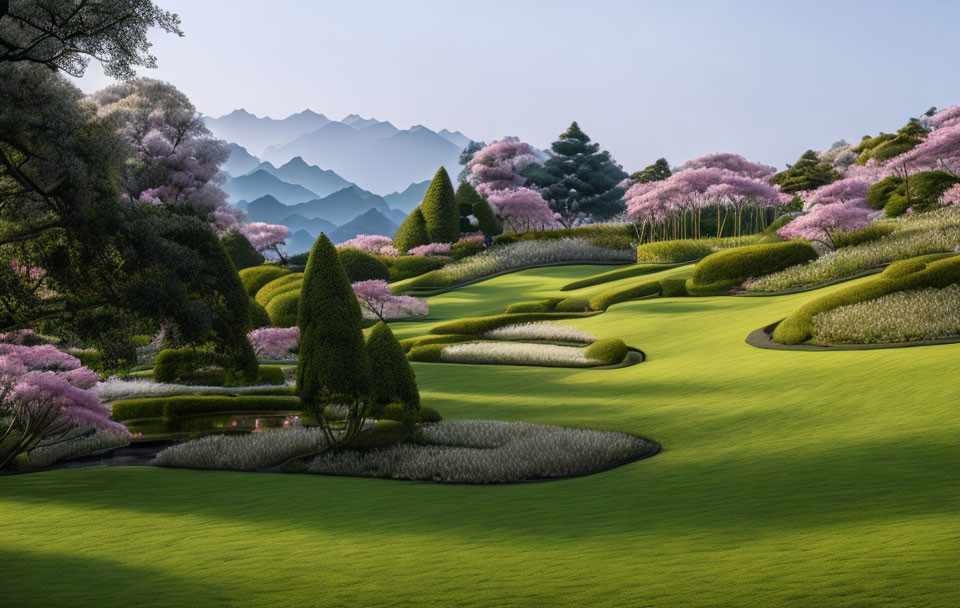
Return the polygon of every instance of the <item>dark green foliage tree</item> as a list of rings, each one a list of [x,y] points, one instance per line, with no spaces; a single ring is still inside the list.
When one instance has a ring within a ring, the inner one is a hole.
[[[373,280],[389,281],[389,270],[386,265],[375,256],[365,251],[348,247],[338,249],[341,262],[351,283],[360,281]]]
[[[485,236],[496,236],[503,233],[503,226],[488,203],[479,195],[471,184],[464,182],[458,188],[455,196],[462,215],[473,215],[479,222],[478,228]]]
[[[445,168],[441,167],[437,172],[419,206],[425,222],[428,243],[453,243],[460,239],[460,214],[453,188]]]
[[[264,307],[251,298],[249,299],[250,314],[250,329],[256,329],[264,327],[269,327],[271,323],[269,315]]]
[[[366,344],[366,349],[372,372],[372,380],[370,388],[370,396],[374,406],[383,406],[393,403],[399,403],[409,410],[418,410],[420,406],[420,397],[414,372],[400,344],[387,324],[380,321],[372,330]]]
[[[325,425],[324,408],[332,402],[346,403],[349,409],[342,440],[349,442],[359,431],[366,413],[363,401],[368,392],[371,374],[361,327],[362,317],[361,309],[336,249],[325,234],[321,234],[313,246],[305,270],[298,313],[298,324],[301,336],[296,377],[296,388],[304,408],[316,416],[321,425]],[[324,427],[331,442],[335,442],[328,425]]]
[[[418,205],[404,220],[395,234],[393,240],[393,244],[401,253],[405,253],[415,247],[427,244],[430,242],[426,227],[426,221]]]
[[[599,219],[609,218],[624,210],[625,206],[621,199],[624,190],[617,185],[628,176],[606,151],[600,151],[598,143],[592,143],[589,138],[574,121],[568,129],[551,145],[552,155],[544,165],[530,164],[522,172],[529,182],[540,189],[542,195],[554,211],[560,213],[563,218],[570,220],[582,214]]]
[[[871,159],[881,162],[888,160],[912,149],[918,145],[927,134],[926,129],[915,119],[911,119],[908,124],[898,130],[896,134],[890,134],[882,133],[875,137],[865,136],[859,145],[852,149],[858,154],[857,164],[864,165]]]
[[[909,175],[906,179],[899,176],[890,176],[871,186],[867,194],[867,201],[874,209],[885,209],[887,216],[894,217],[903,214],[909,207],[919,211],[928,210],[936,206],[944,192],[960,180],[947,172],[936,170]]]
[[[231,230],[220,239],[223,245],[238,271],[263,264],[264,260],[263,256],[257,251],[245,236],[236,230]]]
[[[641,170],[637,171],[630,175],[630,179],[635,182],[642,183],[646,183],[658,181],[662,181],[670,177],[672,173],[668,163],[665,158],[660,158],[652,164]]]
[[[460,184],[465,183],[469,174],[469,170],[467,165],[473,157],[476,152],[482,149],[485,145],[483,142],[471,141],[461,152],[459,156],[458,162],[463,168],[458,175],[457,180]]]
[[[838,180],[842,177],[829,163],[821,162],[814,150],[808,150],[791,166],[786,170],[776,174],[770,179],[771,183],[780,185],[783,192],[794,194],[801,191],[810,191]]]

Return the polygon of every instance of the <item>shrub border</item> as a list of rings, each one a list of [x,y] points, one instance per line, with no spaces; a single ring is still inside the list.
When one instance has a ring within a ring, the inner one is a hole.
[[[877,350],[941,345],[946,344],[960,344],[960,337],[932,340],[863,344],[843,343],[824,345],[803,343],[791,345],[783,344],[773,340],[772,333],[783,319],[751,332],[744,341],[748,344],[758,348],[774,350],[813,351],[848,351]]]

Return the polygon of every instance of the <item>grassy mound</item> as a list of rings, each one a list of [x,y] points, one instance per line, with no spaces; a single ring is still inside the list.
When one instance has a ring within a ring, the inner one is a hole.
[[[818,254],[809,243],[799,240],[787,242],[755,244],[722,251],[709,255],[696,265],[693,276],[693,284],[701,286],[725,283],[740,283],[749,278],[758,277],[785,269],[789,267],[805,263],[816,258]]]
[[[291,271],[279,266],[271,265],[261,265],[240,270],[239,274],[241,281],[250,297],[254,297],[261,288],[268,283],[283,276],[290,274]]]

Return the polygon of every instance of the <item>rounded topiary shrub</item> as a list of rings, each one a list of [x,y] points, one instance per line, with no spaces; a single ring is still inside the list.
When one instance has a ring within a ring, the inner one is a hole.
[[[269,315],[264,307],[251,298],[249,301],[251,323],[250,324],[250,329],[254,329],[271,326],[271,321]]]
[[[723,282],[739,283],[749,278],[754,278],[780,271],[788,267],[806,263],[816,258],[817,254],[813,247],[805,241],[795,240],[786,242],[757,244],[734,248],[714,253],[706,257],[697,264],[694,270],[693,284],[704,285]]]
[[[385,405],[391,403],[399,403],[408,409],[415,410],[420,408],[420,397],[414,372],[402,347],[386,323],[381,322],[374,326],[366,343],[366,349],[372,372],[370,388],[370,397],[376,405]]]
[[[404,220],[393,237],[393,244],[401,253],[405,253],[411,249],[426,244],[430,242],[426,227],[426,222],[420,207],[416,207]]]
[[[440,167],[427,190],[422,201],[418,207],[422,212],[425,222],[428,242],[443,243],[452,243],[458,241],[460,234],[459,208],[451,182],[445,168]]]
[[[299,290],[303,279],[303,273],[292,273],[280,277],[268,283],[259,289],[255,297],[256,302],[265,307],[277,296],[287,292]]]
[[[348,247],[338,249],[340,260],[351,283],[360,281],[373,280],[381,280],[388,281],[390,277],[389,269],[379,258],[365,251],[353,248]]]
[[[588,358],[600,362],[605,365],[614,365],[622,362],[626,357],[628,352],[628,348],[622,339],[616,338],[608,338],[598,340],[591,345],[585,348],[584,355]]]
[[[423,256],[402,256],[394,258],[382,258],[382,261],[388,266],[389,274],[389,280],[392,282],[406,279],[421,275],[431,271],[436,270],[444,266],[445,262],[442,258]]]
[[[153,374],[153,379],[159,383],[171,383],[196,372],[201,368],[215,364],[215,356],[210,351],[187,348],[180,349],[165,349],[160,351],[156,358]]]
[[[241,281],[249,296],[254,297],[261,288],[272,281],[283,276],[290,274],[290,271],[279,266],[271,265],[263,265],[243,269],[238,272]]]
[[[297,325],[297,317],[301,291],[299,290],[285,292],[273,298],[266,307],[272,326],[285,328]]]

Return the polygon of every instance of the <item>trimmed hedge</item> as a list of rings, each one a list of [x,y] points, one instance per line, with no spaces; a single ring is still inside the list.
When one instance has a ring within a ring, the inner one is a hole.
[[[251,298],[249,302],[251,324],[250,329],[256,329],[271,326],[271,321],[269,315],[264,307]]]
[[[628,348],[622,339],[616,338],[604,338],[596,341],[585,349],[584,354],[587,358],[600,362],[604,365],[614,365],[622,362],[626,357],[628,352]]]
[[[673,263],[689,262],[701,259],[713,253],[713,247],[704,240],[679,239],[675,240],[660,241],[642,244],[637,247],[637,260],[639,264],[645,261]]]
[[[472,341],[476,336],[470,336],[451,334],[446,335],[428,335],[400,340],[399,343],[404,352],[408,352],[413,348],[433,344],[449,344]]]
[[[410,349],[407,355],[409,360],[417,362],[425,362],[438,363],[442,362],[442,351],[448,344],[438,343],[436,344],[431,344],[416,346]]]
[[[660,281],[648,281],[622,288],[605,291],[590,298],[589,303],[591,309],[596,310],[605,310],[610,306],[638,298],[657,295],[661,292]]]
[[[749,278],[754,278],[782,270],[789,267],[808,262],[818,257],[813,247],[805,241],[795,240],[790,242],[768,243],[744,246],[713,253],[699,262],[694,269],[693,280],[694,285],[707,285],[726,281],[741,282]]]
[[[776,235],[777,231],[785,226],[798,217],[793,215],[785,215],[776,219],[768,226],[764,229],[763,234],[768,235]]]
[[[160,383],[172,383],[188,374],[195,372],[200,368],[217,364],[217,357],[211,352],[207,350],[197,350],[188,348],[180,349],[164,349],[159,352],[155,361],[153,373],[153,379]]]
[[[557,312],[582,312],[591,310],[590,304],[587,298],[583,297],[573,297],[564,299],[556,304],[553,310]]]
[[[371,368],[377,371],[372,375],[369,390],[370,396],[374,404],[382,406],[392,403],[398,403],[408,410],[417,410],[420,406],[420,397],[414,372],[406,358],[404,350],[386,323],[380,322],[374,326],[366,342],[366,351]]]
[[[446,263],[443,259],[434,257],[418,256],[402,256],[394,258],[379,258],[387,267],[389,271],[389,281],[393,282],[415,277],[440,268]]]
[[[681,279],[665,279],[660,281],[661,293],[661,297],[685,297],[690,295],[687,289],[687,280]]]
[[[198,396],[182,395],[180,396],[132,399],[118,401],[113,404],[111,419],[122,422],[136,419],[151,418],[172,418],[225,413],[230,412],[299,412],[301,409],[299,397],[294,396],[242,395],[238,396],[210,395]]]
[[[278,278],[261,287],[255,295],[256,302],[265,307],[269,304],[271,300],[277,296],[287,292],[299,290],[302,283],[303,273],[291,273]]]
[[[393,244],[401,253],[405,253],[411,249],[429,243],[429,237],[427,231],[425,218],[419,206],[404,219],[393,238]]]
[[[509,305],[506,309],[506,313],[549,312],[554,310],[561,301],[565,300],[562,298],[551,298],[549,299],[539,300],[519,302]]]
[[[928,256],[923,256],[893,263],[874,279],[818,298],[799,307],[778,325],[773,334],[773,339],[783,344],[800,344],[810,339],[813,334],[812,318],[817,314],[843,306],[875,299],[895,292],[928,288],[942,288],[954,283],[960,282],[960,256],[951,255],[945,259],[941,253]]]
[[[454,190],[445,168],[441,165],[426,192],[422,201],[418,207],[424,217],[428,243],[453,243],[459,240],[460,234],[460,213]]]
[[[439,335],[454,334],[475,336],[508,325],[541,321],[546,321],[581,316],[575,313],[510,313],[481,317],[464,318],[434,327],[430,330],[430,334]]]
[[[290,274],[291,271],[279,266],[271,265],[264,265],[244,269],[239,271],[241,281],[249,296],[254,297],[261,288],[272,281],[285,275]]]
[[[860,230],[849,232],[839,232],[831,235],[834,243],[837,248],[848,247],[880,239],[893,233],[895,229],[894,225],[886,224],[873,224]]]
[[[679,264],[659,265],[636,264],[627,268],[609,271],[602,273],[564,285],[560,290],[563,291],[569,291],[598,285],[619,280],[658,272],[679,266]]]
[[[443,419],[434,408],[424,407],[414,410],[412,410],[399,403],[393,403],[385,406],[378,412],[377,417],[380,420],[385,420],[396,421],[408,424],[439,422]]]
[[[471,184],[464,182],[458,188],[455,195],[456,200],[460,209],[461,215],[465,215],[463,211],[470,210],[466,215],[472,214],[478,221],[478,229],[486,236],[497,236],[503,233],[503,226],[488,203],[479,195]]]
[[[377,256],[355,248],[346,247],[338,249],[340,260],[351,283],[360,281],[373,280],[380,280],[387,281],[391,278],[388,268]]]
[[[273,298],[266,307],[271,323],[274,327],[288,328],[297,325],[298,312],[301,295],[301,290],[297,290],[285,292]]]
[[[518,234],[514,233],[505,234],[495,237],[494,242],[498,244],[508,244],[528,240],[557,240],[565,238],[579,238],[586,239],[599,246],[611,249],[630,249],[637,238],[637,234],[633,225],[596,224],[576,227],[551,230],[530,231]]]

